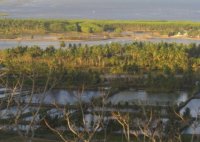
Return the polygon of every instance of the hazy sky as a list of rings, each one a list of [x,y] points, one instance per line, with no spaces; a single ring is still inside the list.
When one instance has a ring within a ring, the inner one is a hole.
[[[0,12],[4,12],[8,13],[11,17],[24,18],[28,18],[32,17],[37,18],[74,18],[72,19],[81,18],[106,19],[150,19],[155,20],[153,19],[176,20],[189,20],[200,21],[200,0],[0,0]]]

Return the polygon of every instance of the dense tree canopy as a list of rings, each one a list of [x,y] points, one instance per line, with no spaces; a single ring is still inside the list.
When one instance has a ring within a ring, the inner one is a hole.
[[[145,84],[145,80],[150,84],[157,85],[164,84],[160,82],[168,83],[168,84],[172,83],[171,87],[175,87],[173,83],[182,79],[182,85],[184,85],[184,81],[188,82],[198,80],[200,64],[200,46],[195,44],[186,45],[173,43],[161,43],[139,42],[134,42],[130,44],[124,44],[114,43],[106,45],[82,46],[83,45],[58,48],[58,49],[52,46],[42,49],[36,46],[30,47],[22,47],[20,46],[15,48],[3,50],[0,51],[1,63],[4,66],[9,69],[10,73],[14,73],[18,74],[22,73],[29,74],[36,73],[40,76],[45,77],[50,70],[55,79],[61,78],[67,80],[68,83],[77,84],[98,84],[102,75],[118,75],[122,74],[126,75],[130,75],[129,79],[137,80],[137,84]],[[137,79],[139,78],[137,77],[145,79],[142,81]],[[56,77],[57,74],[60,77]],[[147,74],[148,78],[145,77]]]

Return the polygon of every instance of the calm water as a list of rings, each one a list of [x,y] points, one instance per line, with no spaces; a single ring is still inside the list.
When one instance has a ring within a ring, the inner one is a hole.
[[[36,45],[41,47],[44,48],[49,46],[52,45],[57,48],[60,47],[60,42],[58,41],[6,41],[6,40],[4,41],[0,40],[0,49],[11,48],[11,47],[22,46],[32,46]],[[123,44],[124,43],[128,43],[132,42],[132,40],[126,39],[110,39],[106,40],[90,41],[69,41],[65,42],[67,47],[70,44],[74,44],[79,45],[77,44],[87,45],[85,44],[89,45],[92,45],[109,44],[113,42],[118,42]]]
[[[143,90],[138,91],[132,90],[126,90],[115,94],[108,98],[108,103],[109,101],[113,104],[123,103],[127,102],[132,103],[136,101],[148,101],[152,102],[156,104],[158,102],[162,103],[164,102],[173,101],[173,103],[179,103],[187,100],[188,98],[188,93],[183,91],[182,92],[170,93],[156,93],[150,94],[146,92]],[[97,91],[85,91],[81,93],[77,91],[61,90],[52,90],[54,91],[50,91],[45,94],[38,94],[33,95],[31,102],[34,103],[40,103],[41,101],[47,104],[73,104],[78,102],[78,100],[81,100],[85,102],[89,102],[92,98],[101,96],[103,94]],[[24,114],[35,110],[38,108],[30,107],[24,107],[24,109],[20,110],[21,108],[14,106],[7,109],[6,108],[1,110],[0,111],[0,115],[1,119],[7,119],[11,117],[9,116],[15,116],[19,110],[22,114]],[[47,111],[47,113],[52,117],[59,116],[57,117],[62,117],[63,115],[63,111],[59,109],[53,108]],[[195,99],[194,99],[186,106],[190,108],[190,109],[198,112],[199,104],[199,100]],[[200,130],[200,125],[198,124],[194,130],[193,125],[193,124],[189,128],[184,131],[184,133],[189,134],[194,133],[199,134]],[[86,124],[89,128],[91,121],[95,121],[99,118],[90,114],[86,114],[85,119],[87,120],[87,124]],[[23,120],[28,122],[33,120],[33,116],[24,116]],[[30,127],[27,125],[18,126],[20,130],[26,130]],[[39,116],[38,114],[35,118],[35,121],[38,122],[40,121]],[[28,102],[30,101],[30,96],[26,97],[25,96],[25,101]],[[11,130],[15,130],[15,126],[7,125],[9,126]],[[38,125],[36,125],[36,127],[41,127]]]
[[[140,101],[146,101],[150,102],[154,104],[159,103],[163,104],[165,103],[172,102],[178,104],[187,100],[188,99],[188,95],[187,92],[167,93],[156,93],[150,94],[143,90],[139,91],[129,90],[125,91],[123,91],[113,95],[107,99],[107,102],[111,102],[113,104],[118,104],[119,102],[122,104],[126,102],[132,103]],[[76,103],[81,100],[84,102],[90,102],[91,99],[95,97],[99,97],[104,95],[106,94],[96,91],[85,91],[82,93],[76,91],[58,90],[53,90],[55,91],[50,91],[45,94],[43,99],[43,95],[41,94],[37,94],[33,96],[32,101],[33,103],[37,103],[41,102],[42,99],[44,103],[49,104],[55,104],[53,103],[62,104],[72,104]],[[25,99],[28,103],[30,99],[29,97]]]
[[[185,107],[180,110],[181,115],[182,114],[184,113],[186,108],[189,108],[190,109],[190,113],[192,117],[197,118],[199,118],[200,114],[200,99],[192,99]],[[198,134],[199,136],[200,132],[200,120],[198,119],[196,120],[195,118],[195,120],[188,128],[183,131],[184,134]]]
[[[27,96],[29,97],[25,98],[25,102],[29,102],[31,99],[32,103],[40,103],[42,102],[46,104],[61,104],[63,105],[68,104],[72,104],[70,105],[80,102],[78,101],[86,102],[90,102],[91,99],[95,97],[98,97],[102,95],[104,95],[97,91],[88,91],[80,92],[76,91],[58,90],[51,90],[53,91],[49,91],[44,94],[36,94],[31,97],[32,96]]]
[[[32,46],[36,45],[40,47],[45,48],[51,45],[52,45],[57,48],[61,47],[60,46],[60,42],[58,41],[6,41],[0,40],[0,49],[13,48],[11,47],[22,46]],[[69,41],[65,42],[67,47],[69,44],[73,44],[80,45],[78,44],[85,45],[98,45],[103,44],[101,45],[109,44],[114,42],[118,42],[122,44],[129,43],[133,42],[135,40],[127,39],[109,39],[107,40],[89,41]],[[188,44],[193,43],[200,44],[200,40],[185,39],[169,38],[150,38],[152,39],[147,39],[146,41],[158,43],[159,42],[164,42],[171,43],[175,42],[179,43]]]
[[[161,42],[174,43],[172,42],[187,44],[193,43],[200,44],[200,40],[192,39],[183,39],[179,38],[181,39],[177,38],[150,38],[152,39],[148,39],[147,41],[154,42],[159,43],[157,42]]]
[[[186,108],[189,108],[190,110],[191,116],[194,117],[198,117],[196,116],[200,115],[200,99],[193,99],[183,108],[182,108],[180,112],[183,114]]]
[[[110,98],[107,100],[113,104],[117,104],[119,103],[124,104],[128,102],[129,104],[133,104],[136,103],[136,104],[140,103],[146,105],[144,104],[157,105],[158,103],[161,105],[167,105],[168,103],[177,104],[182,103],[180,102],[185,102],[188,98],[188,94],[185,92],[167,93],[154,93],[150,94],[143,90],[138,91],[126,90],[127,91],[122,91],[110,97]]]
[[[200,10],[199,8],[200,4],[200,0],[0,0],[0,12],[4,12],[9,14],[8,18],[9,17],[20,18],[66,18],[81,19],[85,18],[100,19],[131,19],[154,20],[185,20],[200,21]]]
[[[194,122],[188,127],[190,128],[188,128],[182,132],[184,133],[182,134],[192,134],[199,135],[200,133],[200,122],[198,121]]]

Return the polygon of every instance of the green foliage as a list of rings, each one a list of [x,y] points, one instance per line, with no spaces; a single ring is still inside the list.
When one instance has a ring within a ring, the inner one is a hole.
[[[94,46],[71,45],[67,48],[56,48],[52,46],[43,49],[36,46],[30,47],[22,47],[20,46],[12,49],[0,50],[0,58],[1,64],[8,68],[11,72],[20,74],[20,72],[32,73],[33,70],[45,77],[51,70],[52,78],[57,79],[61,79],[68,84],[72,83],[77,85],[86,84],[97,84],[102,82],[100,76],[103,76],[107,74],[116,75],[124,74],[131,79],[131,83],[140,86],[158,87],[162,89],[168,88],[173,89],[182,87],[187,85],[191,86],[194,82],[199,80],[199,73],[200,61],[199,57],[200,51],[200,45],[186,45],[174,43],[164,43],[136,42],[129,44],[123,44],[115,43],[107,45],[92,45]]]
[[[50,23],[49,27],[49,31],[55,33],[60,33],[61,31],[61,33],[65,31],[65,27],[64,23],[54,22],[55,23]]]
[[[66,45],[64,41],[61,41],[60,43],[60,47],[65,47]]]
[[[37,46],[35,46],[27,48],[27,53],[31,55],[30,56],[34,58],[39,57],[41,57],[43,53],[43,50]]]
[[[116,28],[114,31],[114,32],[119,33],[123,32],[122,31],[122,29],[120,28]]]
[[[178,34],[190,36],[188,37],[199,37],[200,35],[200,24],[199,22],[175,21],[147,21],[115,20],[46,20],[38,19],[32,20],[24,19],[26,20],[12,19],[0,19],[0,32],[1,38],[9,38],[7,37],[13,38],[18,35],[23,34],[36,34],[53,33],[76,32],[92,33],[109,32],[121,33],[123,31],[149,31],[156,32],[170,36],[173,36]]]
[[[124,68],[123,68],[125,72],[131,73],[135,73],[139,72],[139,68],[136,64],[133,64],[129,65],[124,65]]]
[[[65,26],[66,31],[69,32],[78,32],[78,28],[76,24],[69,24]]]
[[[87,33],[98,33],[103,32],[103,28],[96,24],[90,23],[88,23],[84,22],[86,23],[82,23],[80,24],[81,28],[81,31]]]

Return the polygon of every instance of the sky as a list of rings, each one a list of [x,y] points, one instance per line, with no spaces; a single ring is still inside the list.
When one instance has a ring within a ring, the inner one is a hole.
[[[82,19],[87,18],[94,19],[133,19],[156,20],[185,20],[200,21],[200,0],[0,0],[0,12],[8,13],[9,17],[16,18],[59,18]]]

